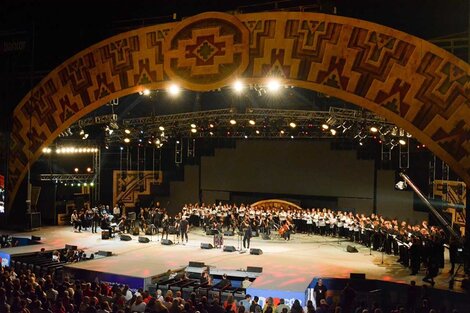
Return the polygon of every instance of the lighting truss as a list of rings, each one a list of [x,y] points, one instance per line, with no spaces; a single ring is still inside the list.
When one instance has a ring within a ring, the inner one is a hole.
[[[78,181],[91,181],[95,178],[95,174],[41,174],[40,176],[40,180],[43,181],[54,181],[59,182]]]

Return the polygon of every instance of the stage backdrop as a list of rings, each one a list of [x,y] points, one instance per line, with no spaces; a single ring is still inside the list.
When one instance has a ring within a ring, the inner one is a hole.
[[[151,195],[151,188],[152,184],[161,184],[163,181],[163,171],[113,171],[113,205],[119,202],[122,202],[126,208],[134,208],[136,201],[140,195]]]

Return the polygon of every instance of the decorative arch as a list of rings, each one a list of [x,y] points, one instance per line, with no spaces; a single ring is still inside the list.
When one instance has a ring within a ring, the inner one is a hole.
[[[269,75],[279,75],[287,84],[317,91],[337,97],[377,113],[410,133],[452,168],[466,183],[470,184],[469,100],[470,92],[470,65],[424,40],[384,26],[356,19],[313,13],[268,12],[237,15],[209,12],[177,22],[146,27],[117,35],[94,45],[72,57],[55,69],[27,94],[14,111],[8,183],[13,199],[27,171],[28,157],[32,163],[40,157],[43,148],[51,143],[59,134],[80,118],[113,99],[141,91],[145,88],[157,89],[166,87],[169,81],[177,81],[182,87],[197,91],[207,91],[225,86],[238,76],[251,83],[261,83]]]

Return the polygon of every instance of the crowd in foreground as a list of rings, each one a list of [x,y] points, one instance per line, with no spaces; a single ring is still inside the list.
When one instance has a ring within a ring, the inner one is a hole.
[[[414,313],[435,313],[458,312],[448,310],[442,307],[433,308],[427,292],[421,293],[417,286],[411,285],[408,294],[403,296],[403,301],[391,310],[386,311],[375,303],[369,304],[356,301],[356,292],[348,283],[341,294],[340,300],[337,304],[332,301],[332,297],[327,297],[326,293],[314,301],[309,300],[306,305],[302,306],[299,300],[294,300],[291,305],[281,299],[266,298],[263,304],[257,296],[246,295],[245,300],[237,301],[232,296],[222,299],[216,297],[209,300],[206,296],[201,296],[193,292],[187,299],[183,299],[181,293],[169,291],[164,295],[159,289],[153,294],[143,290],[131,291],[128,286],[95,282],[73,281],[67,278],[59,281],[49,275],[37,276],[29,270],[18,272],[4,266],[1,270],[0,285],[0,312],[5,313],[111,313],[143,312],[174,313],[310,313],[383,313],[387,312]]]

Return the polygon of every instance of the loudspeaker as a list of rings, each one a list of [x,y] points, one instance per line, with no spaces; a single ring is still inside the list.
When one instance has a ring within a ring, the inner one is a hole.
[[[32,241],[40,241],[41,239],[41,237],[32,235],[31,238]]]
[[[101,250],[96,253],[97,255],[106,256],[104,257],[112,256],[112,252],[110,251],[101,251]]]
[[[234,236],[234,232],[232,231],[225,231],[224,234],[224,236]]]
[[[65,245],[65,249],[69,250],[68,249],[72,250],[76,250],[79,248],[75,245],[71,245],[67,244]]]
[[[204,267],[205,265],[205,263],[203,262],[190,261],[188,266],[191,267]]]
[[[125,241],[131,241],[132,239],[132,237],[128,235],[124,234],[123,233],[120,237],[120,240]]]
[[[232,252],[236,251],[236,248],[233,246],[224,246],[223,249],[224,252]]]
[[[215,229],[209,229],[206,231],[206,235],[213,235],[218,233],[219,232]]]
[[[150,242],[149,238],[145,237],[139,237],[138,240],[140,243],[148,243]]]
[[[263,268],[262,267],[258,267],[248,266],[246,271],[249,272],[258,273],[262,273]]]
[[[347,248],[347,252],[352,253],[357,253],[358,251],[355,247],[348,245]]]
[[[255,255],[259,255],[263,254],[262,250],[257,248],[251,248],[250,250],[250,254]]]
[[[162,239],[161,242],[162,245],[172,245],[173,243],[171,240],[167,239]]]
[[[350,273],[350,279],[366,279],[366,274],[364,273]]]
[[[271,240],[271,237],[268,235],[263,233],[262,235],[262,239],[265,240]]]
[[[101,238],[102,240],[106,240],[110,238],[110,234],[109,230],[102,230],[101,233]]]
[[[213,245],[209,243],[201,243],[201,249],[213,249]]]

